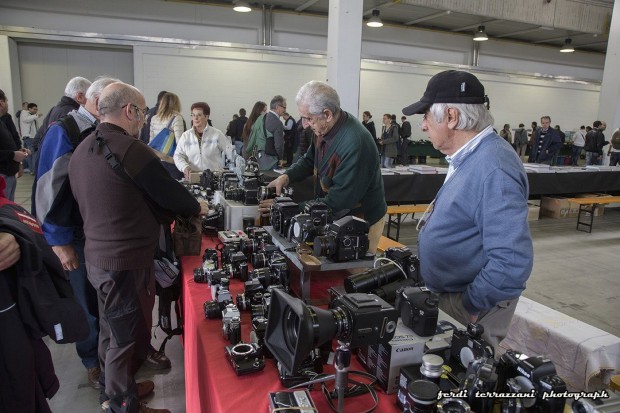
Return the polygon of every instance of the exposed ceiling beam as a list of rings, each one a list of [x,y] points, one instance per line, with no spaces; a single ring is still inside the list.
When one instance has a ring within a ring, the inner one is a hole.
[[[458,28],[453,29],[450,31],[454,32],[457,32],[476,28],[481,25],[486,25],[500,23],[506,21],[503,19],[492,19],[494,20],[490,20],[470,25]]]
[[[541,26],[533,28],[527,29],[512,32],[499,35],[495,35],[492,37],[496,38],[500,38],[509,37],[517,35],[524,34],[541,30]]]
[[[403,23],[406,25],[411,25],[430,20],[438,18],[447,15],[451,14],[451,10],[448,10],[444,11],[433,14],[413,20]]]
[[[318,0],[309,0],[304,3],[296,8],[295,9],[296,12],[301,12],[318,2]]]
[[[583,36],[589,33],[567,33],[566,35],[546,39],[533,41],[530,43],[535,44],[536,44],[552,42],[557,41],[564,40],[567,38],[574,38],[579,36]]]
[[[584,44],[576,45],[572,45],[575,47],[581,48],[586,47],[597,45],[605,44],[609,43],[606,41],[599,41],[597,42],[593,42]]]

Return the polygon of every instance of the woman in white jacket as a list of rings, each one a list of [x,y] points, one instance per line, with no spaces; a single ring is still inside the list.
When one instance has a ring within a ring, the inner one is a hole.
[[[186,179],[189,179],[190,172],[201,172],[208,169],[213,170],[222,170],[221,160],[221,156],[229,141],[227,137],[219,130],[207,124],[210,114],[210,108],[208,104],[204,102],[198,102],[191,105],[192,126],[189,130],[185,131],[179,140],[177,146],[174,156],[174,162],[179,171],[183,172]]]
[[[184,120],[181,114],[181,106],[179,97],[175,94],[169,92],[164,94],[160,102],[157,113],[152,117],[150,125],[149,141],[151,141],[172,121],[169,128],[174,132],[174,136],[177,146],[184,129]],[[179,179],[181,176],[175,176],[176,170],[174,167],[174,161],[173,157],[155,150],[156,154],[164,163],[164,165],[175,178]]]

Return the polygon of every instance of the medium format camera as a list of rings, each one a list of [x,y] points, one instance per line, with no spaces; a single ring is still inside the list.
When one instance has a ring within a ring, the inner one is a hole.
[[[501,356],[498,365],[498,391],[516,391],[522,393],[534,392],[536,397],[520,399],[522,406],[536,412],[560,413],[564,410],[565,398],[542,397],[546,394],[566,392],[566,384],[556,373],[555,367],[551,361],[541,356],[535,356],[529,357],[519,353],[509,350]]]
[[[412,254],[411,250],[406,247],[390,247],[385,252],[385,257],[399,265],[405,273],[408,279],[414,279],[418,285],[422,285],[423,281],[420,275],[420,265],[418,257]]]
[[[203,217],[201,224],[202,229],[203,233],[214,232],[220,231],[224,230],[224,214],[225,212],[223,206],[219,204],[214,205],[210,206],[209,210],[206,216]]]
[[[314,240],[314,256],[326,256],[333,261],[339,262],[348,261],[364,258],[368,250],[369,246],[368,236],[369,226],[366,221],[352,216],[347,216],[327,225],[324,236],[317,236]]]
[[[269,199],[273,199],[278,197],[276,193],[276,187],[259,186],[257,194],[257,198],[259,202]],[[282,188],[280,197],[292,197],[293,192],[292,188],[285,187]]]
[[[454,329],[453,334],[451,352],[451,359],[456,361],[458,365],[452,367],[458,367],[467,368],[472,361],[476,359],[485,359],[494,357],[494,349],[490,344],[481,338],[484,332],[484,328],[481,324],[469,323],[466,330]]]
[[[439,302],[439,298],[437,294],[430,292],[426,287],[406,287],[397,295],[395,307],[398,309],[404,325],[410,328],[418,335],[422,337],[433,336],[436,331],[439,312],[438,306]]]
[[[303,362],[314,348],[335,338],[353,348],[388,342],[394,337],[398,315],[395,309],[377,296],[357,293],[344,295],[335,299],[328,310],[313,306],[308,306],[301,301],[277,289],[273,289],[271,299],[266,337],[266,345],[288,374],[293,374],[298,371]]]
[[[270,215],[271,223],[275,231],[276,231],[283,237],[287,237],[292,218],[299,213],[299,204],[292,202],[274,202],[270,208]]]
[[[200,177],[200,185],[204,188],[208,188],[215,191],[220,189],[219,183],[220,185],[221,172],[217,171],[213,171],[208,169],[203,171]]]
[[[227,345],[225,348],[225,355],[230,362],[234,370],[237,375],[243,375],[264,370],[264,359],[261,348],[255,343],[245,343],[241,342],[234,345]]]
[[[314,200],[316,201],[308,201],[304,206],[304,212],[293,217],[290,228],[288,238],[298,243],[305,243],[311,246],[316,236],[324,235],[326,225],[333,221],[331,209],[323,202]]]

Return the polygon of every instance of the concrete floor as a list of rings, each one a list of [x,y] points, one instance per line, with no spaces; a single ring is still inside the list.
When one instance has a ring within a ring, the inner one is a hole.
[[[620,208],[607,208],[603,217],[595,217],[594,229],[591,234],[575,231],[576,219],[544,219],[529,222],[534,242],[535,259],[533,272],[524,295],[529,298],[620,337],[620,269],[618,256],[620,244]],[[48,340],[61,386],[59,392],[50,402],[53,412],[101,412],[98,402],[98,392],[87,386],[86,373],[72,345],[58,345]],[[172,360],[172,369],[161,374],[143,370],[137,379],[149,379],[155,381],[155,393],[147,400],[149,406],[155,408],[167,408],[176,413],[185,413],[185,399],[183,350],[179,339],[172,339],[167,346],[166,353]],[[18,180],[16,201],[29,209],[32,177],[27,175]],[[415,250],[417,239],[414,220],[408,219],[402,225],[400,241]],[[155,343],[159,343],[164,336],[162,331],[157,329]]]

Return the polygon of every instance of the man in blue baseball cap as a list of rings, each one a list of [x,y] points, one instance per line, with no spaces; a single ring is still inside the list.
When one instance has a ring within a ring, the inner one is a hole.
[[[521,161],[510,144],[493,132],[493,117],[488,109],[489,100],[481,82],[469,72],[450,70],[432,76],[422,99],[402,109],[404,115],[422,114],[421,130],[428,135],[434,147],[446,155],[449,167],[445,182],[419,223],[419,255],[422,275],[428,288],[440,295],[440,308],[463,324],[474,322],[484,326],[483,339],[495,347],[505,337],[519,298],[531,273],[533,261],[533,249],[527,218],[528,180]]]

